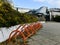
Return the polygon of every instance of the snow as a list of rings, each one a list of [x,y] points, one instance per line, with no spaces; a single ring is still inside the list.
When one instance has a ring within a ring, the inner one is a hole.
[[[8,28],[4,27],[5,28],[0,28],[0,43],[6,41],[9,37],[10,33],[18,28],[19,25],[15,25],[17,26],[12,26]]]
[[[18,28],[20,25],[14,25],[16,26],[12,26],[8,28],[4,27],[5,28],[0,28],[0,43],[6,41],[9,37],[10,33]],[[17,30],[22,31],[21,28],[24,26],[22,26]],[[45,23],[45,21],[41,21],[40,23]],[[24,27],[26,27],[30,24],[28,24]],[[11,35],[12,36],[15,32]],[[23,29],[24,29],[24,28],[23,27]]]

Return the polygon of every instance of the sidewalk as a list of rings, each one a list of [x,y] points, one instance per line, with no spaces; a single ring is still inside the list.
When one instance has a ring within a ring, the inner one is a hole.
[[[28,40],[30,42],[27,44],[32,45],[60,45],[60,23],[48,22],[47,23],[43,23],[43,28],[41,29],[33,36]]]

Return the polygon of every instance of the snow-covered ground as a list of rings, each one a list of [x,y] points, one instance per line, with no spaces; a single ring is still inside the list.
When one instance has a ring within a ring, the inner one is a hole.
[[[14,25],[16,26],[12,26],[8,28],[4,27],[5,28],[0,28],[0,43],[6,41],[9,37],[10,33],[18,28],[20,25]],[[41,21],[40,23],[45,23],[45,21]],[[19,28],[19,30],[20,30],[20,29]]]
[[[8,39],[11,32],[15,30],[16,30],[19,25],[15,25],[17,26],[12,26],[8,28],[4,27],[5,28],[0,28],[0,43],[7,40]]]

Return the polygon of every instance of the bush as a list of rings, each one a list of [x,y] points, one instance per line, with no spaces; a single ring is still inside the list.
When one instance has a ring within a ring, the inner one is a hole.
[[[11,5],[8,3],[3,3],[0,7],[0,27],[8,27],[13,26],[18,24],[25,23],[36,22],[37,20],[38,19],[34,16],[29,14],[23,13],[25,14],[20,13],[17,11],[11,8]]]
[[[54,21],[59,22],[60,22],[60,16],[57,15],[54,19]]]

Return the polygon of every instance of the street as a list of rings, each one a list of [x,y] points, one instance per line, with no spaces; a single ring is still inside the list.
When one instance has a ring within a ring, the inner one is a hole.
[[[32,45],[60,45],[60,23],[54,22],[45,22],[47,23],[43,23],[43,28],[38,31],[35,35],[30,38],[29,39],[28,41],[30,42],[27,44]]]

